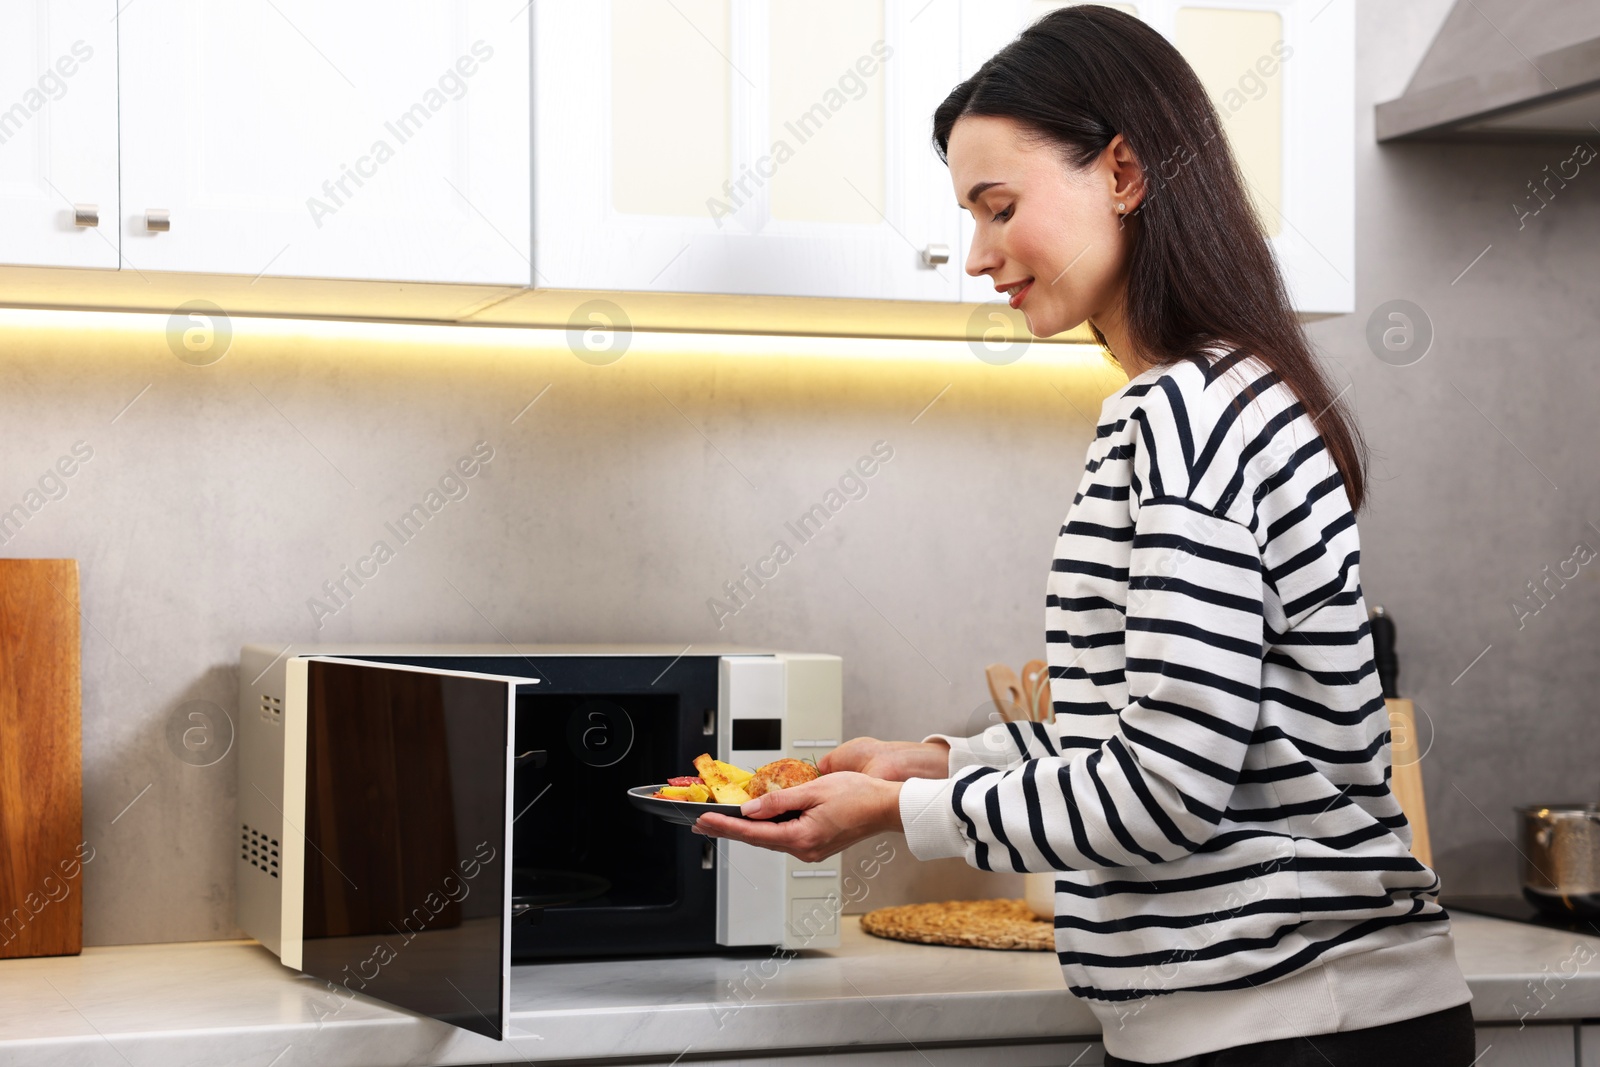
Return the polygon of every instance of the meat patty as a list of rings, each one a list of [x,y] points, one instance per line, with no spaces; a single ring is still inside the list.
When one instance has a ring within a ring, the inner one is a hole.
[[[744,787],[750,797],[755,798],[770,792],[806,783],[819,777],[819,773],[813,765],[793,758],[783,758],[761,766],[755,771],[754,776]]]

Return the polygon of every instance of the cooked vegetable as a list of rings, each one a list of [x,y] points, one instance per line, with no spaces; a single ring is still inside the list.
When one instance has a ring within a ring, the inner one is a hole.
[[[707,786],[698,783],[685,786],[677,786],[669,785],[661,789],[654,795],[660,798],[696,802],[705,802],[710,798],[711,794]]]
[[[707,754],[703,754],[694,760],[696,769],[709,788],[715,801],[721,804],[741,804],[751,799],[742,786],[742,781],[748,781],[752,775],[738,768],[714,759]],[[738,782],[734,780],[733,775],[742,776]]]

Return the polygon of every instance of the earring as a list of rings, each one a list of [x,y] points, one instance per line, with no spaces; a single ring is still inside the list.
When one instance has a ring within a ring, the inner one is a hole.
[[[1125,202],[1118,202],[1116,206],[1117,211],[1120,213],[1124,212],[1126,208]]]

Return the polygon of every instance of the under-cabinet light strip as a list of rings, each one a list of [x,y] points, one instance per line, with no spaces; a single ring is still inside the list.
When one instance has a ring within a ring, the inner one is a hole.
[[[958,363],[978,365],[1076,367],[1104,370],[1108,365],[1099,347],[1091,344],[1050,342],[1025,343],[1020,349],[985,349],[983,341],[792,335],[674,332],[637,330],[627,336],[623,360],[636,356],[806,357],[856,360]],[[522,349],[530,354],[571,354],[582,341],[581,333],[556,328],[428,323],[406,323],[236,315],[228,317],[236,346],[242,338],[296,338],[415,346],[422,348]],[[0,329],[32,329],[159,334],[186,326],[188,320],[156,312],[0,308]]]

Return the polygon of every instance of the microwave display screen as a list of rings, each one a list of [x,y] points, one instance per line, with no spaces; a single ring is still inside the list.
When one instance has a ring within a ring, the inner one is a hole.
[[[305,856],[302,968],[333,983],[341,996],[362,992],[498,1039],[504,997],[508,716],[516,683],[427,672],[412,668],[313,661],[308,665]]]

